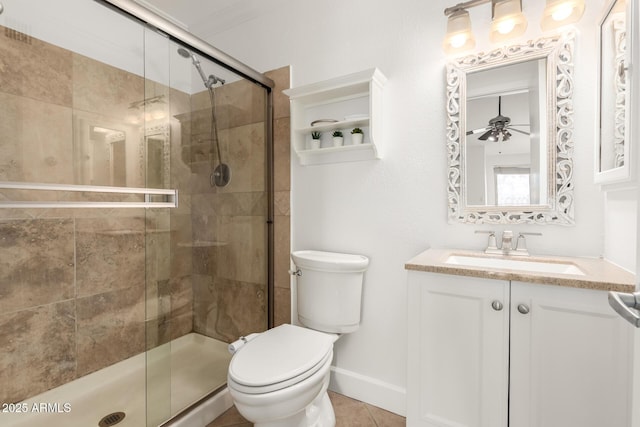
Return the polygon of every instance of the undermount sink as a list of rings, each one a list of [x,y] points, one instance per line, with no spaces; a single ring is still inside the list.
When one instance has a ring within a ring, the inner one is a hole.
[[[450,255],[445,261],[446,264],[473,267],[506,269],[527,272],[549,273],[554,274],[585,275],[585,273],[575,265],[570,263],[551,261],[503,258],[475,256],[457,255]]]

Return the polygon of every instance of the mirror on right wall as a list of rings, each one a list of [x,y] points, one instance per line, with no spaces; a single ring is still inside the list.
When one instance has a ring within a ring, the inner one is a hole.
[[[613,0],[604,11],[599,27],[598,108],[598,119],[596,123],[595,183],[606,184],[622,182],[631,179],[630,135],[631,123],[630,70],[633,34],[631,30],[634,0]]]

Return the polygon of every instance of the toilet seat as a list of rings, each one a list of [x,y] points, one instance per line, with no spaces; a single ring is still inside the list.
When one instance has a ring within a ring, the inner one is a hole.
[[[257,394],[266,393],[282,389],[298,383],[310,377],[328,363],[330,364],[333,354],[333,344],[338,336],[287,324],[264,332],[243,346],[232,358],[229,368],[229,386],[241,392],[249,394]]]

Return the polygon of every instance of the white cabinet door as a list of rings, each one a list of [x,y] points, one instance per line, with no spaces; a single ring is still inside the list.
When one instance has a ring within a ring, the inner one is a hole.
[[[438,427],[506,427],[508,410],[508,350],[509,282],[411,271],[408,273],[409,349],[407,389],[408,406],[407,417],[407,426]]]
[[[608,306],[606,292],[515,282],[511,282],[510,411],[509,427],[628,427],[630,423],[630,404],[631,340],[629,329],[622,319]]]

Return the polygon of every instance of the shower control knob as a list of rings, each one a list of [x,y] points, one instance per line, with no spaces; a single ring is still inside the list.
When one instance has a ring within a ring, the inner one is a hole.
[[[500,301],[496,300],[494,300],[491,304],[492,308],[496,311],[500,311],[503,309],[503,305]]]
[[[528,314],[530,310],[528,306],[524,304],[519,304],[517,307],[518,311],[522,314]]]

